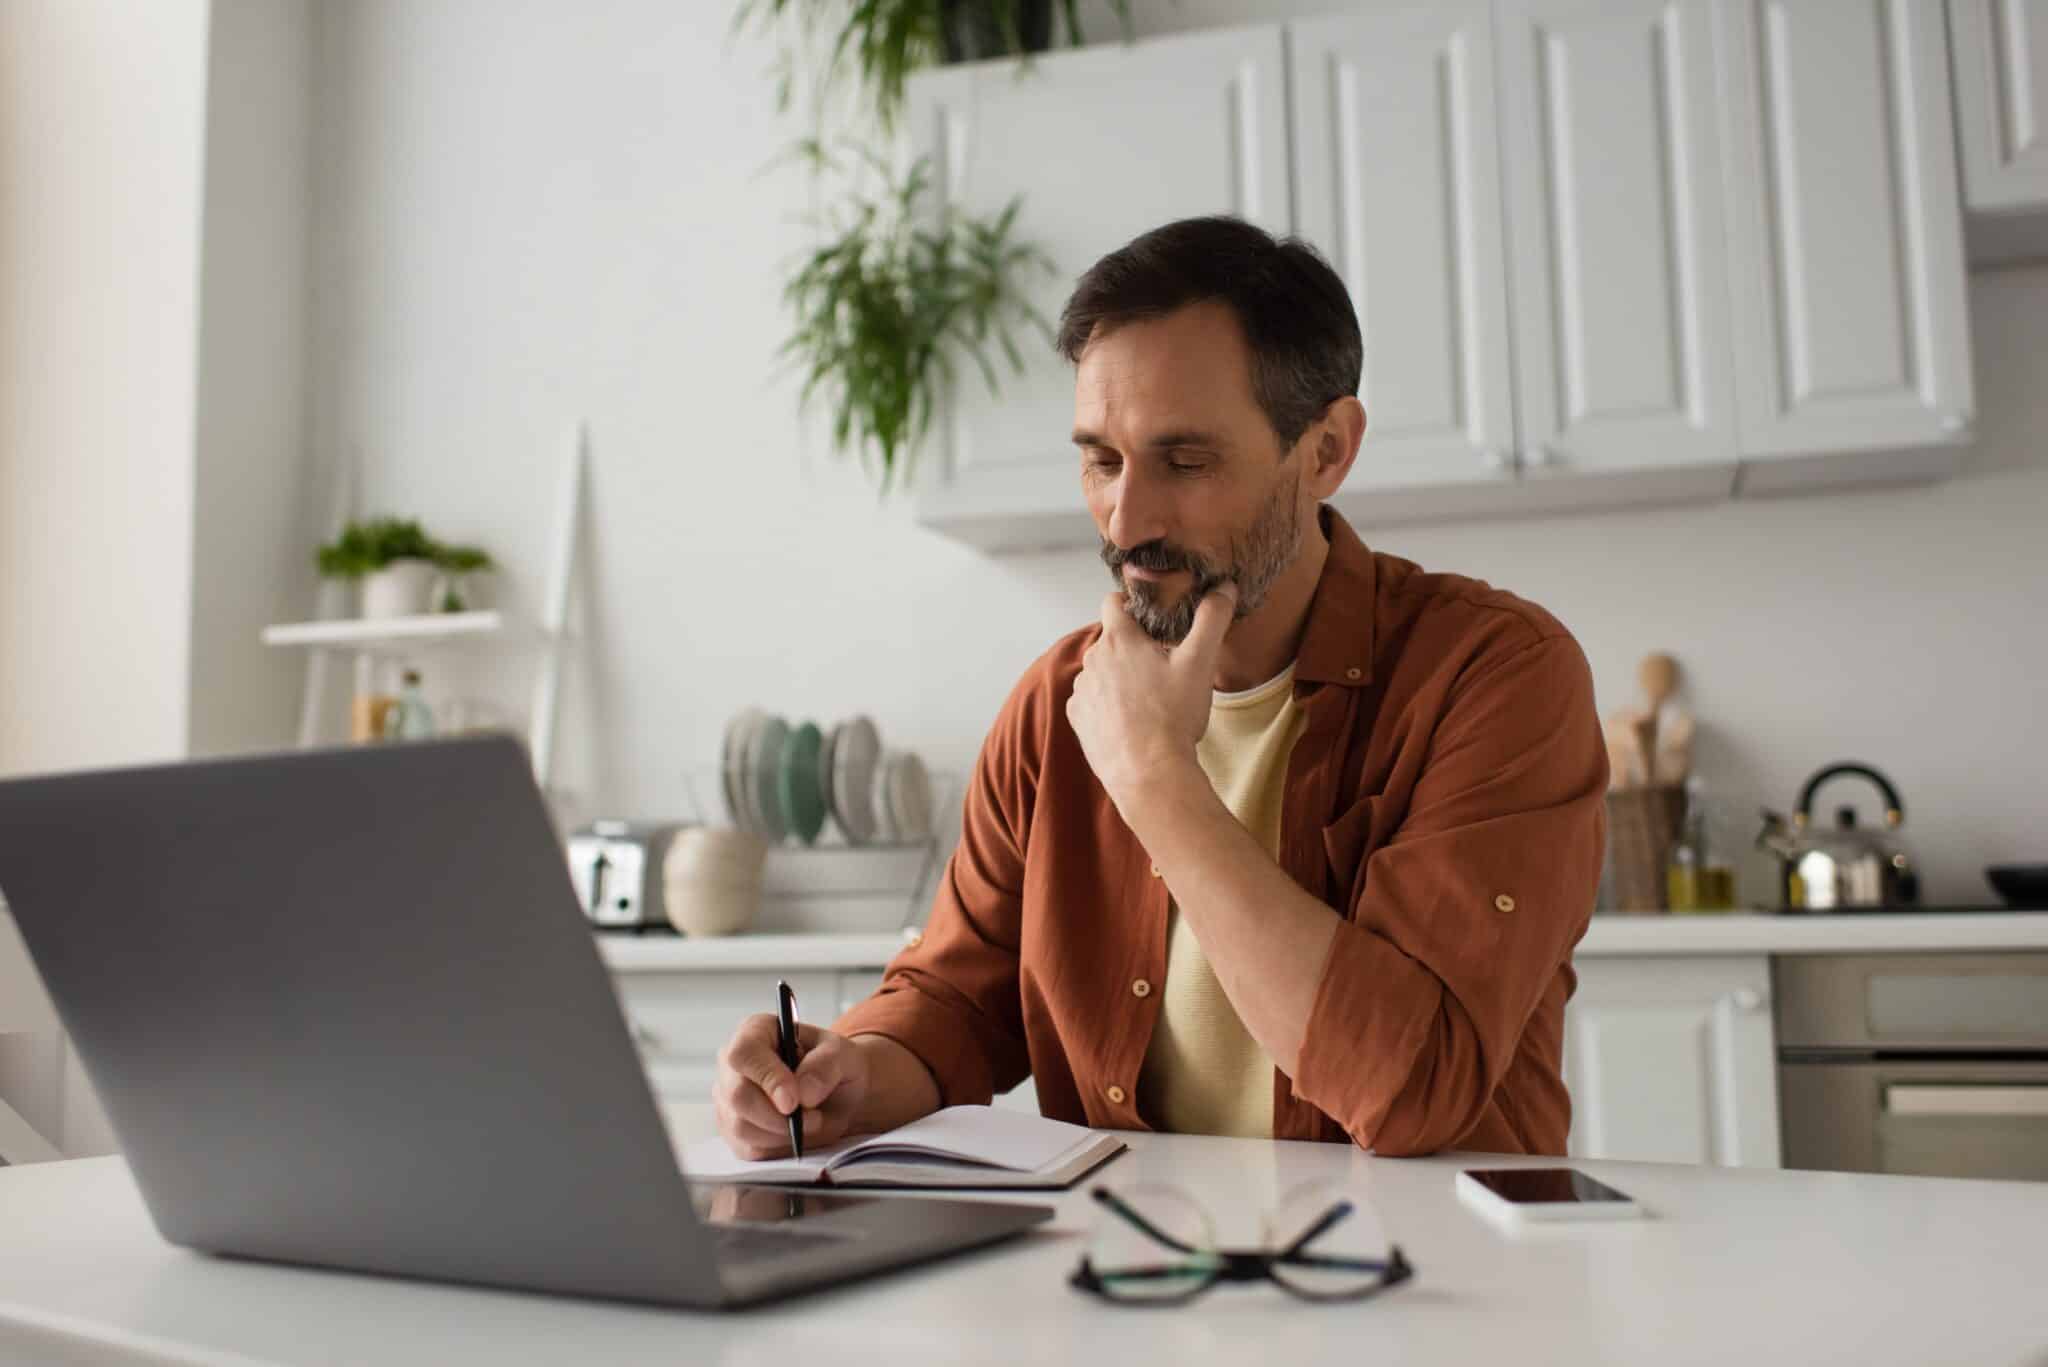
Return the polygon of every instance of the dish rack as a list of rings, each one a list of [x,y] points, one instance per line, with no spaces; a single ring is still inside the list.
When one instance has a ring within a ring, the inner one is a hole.
[[[870,933],[899,931],[919,922],[929,907],[943,859],[956,839],[964,775],[931,771],[933,833],[919,840],[852,844],[830,819],[816,842],[806,846],[792,837],[769,847],[763,871],[763,903],[749,933]],[[721,799],[721,770],[714,767],[685,772],[686,824],[724,826],[732,823]]]

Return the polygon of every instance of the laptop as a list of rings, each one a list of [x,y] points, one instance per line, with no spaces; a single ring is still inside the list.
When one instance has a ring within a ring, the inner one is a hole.
[[[491,736],[250,757],[0,782],[0,897],[4,897],[108,1114],[156,1227],[169,1242],[210,1253],[419,1278],[696,1307],[748,1304],[998,1241],[1051,1218],[1046,1206],[689,1185],[667,1134],[520,744]]]

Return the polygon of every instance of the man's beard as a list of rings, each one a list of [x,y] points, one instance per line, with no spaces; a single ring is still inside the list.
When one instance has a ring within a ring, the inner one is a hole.
[[[1301,520],[1294,482],[1283,477],[1250,526],[1231,539],[1227,563],[1186,551],[1160,539],[1122,551],[1103,538],[1100,555],[1124,591],[1126,608],[1149,637],[1166,646],[1178,645],[1191,630],[1198,605],[1206,595],[1224,582],[1234,582],[1239,592],[1232,619],[1242,620],[1260,607],[1275,581],[1295,561],[1302,543]],[[1191,574],[1190,586],[1170,606],[1162,601],[1158,584],[1124,577],[1121,571],[1125,564],[1162,572],[1185,570]]]

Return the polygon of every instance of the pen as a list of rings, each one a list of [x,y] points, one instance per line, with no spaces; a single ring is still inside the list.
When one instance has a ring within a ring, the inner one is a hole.
[[[786,981],[778,981],[778,1051],[784,1064],[794,1073],[800,1061],[797,1031],[797,1012],[794,992]],[[789,1134],[794,1156],[800,1159],[803,1155],[803,1129],[801,1100],[799,1096],[797,1105],[788,1115]]]

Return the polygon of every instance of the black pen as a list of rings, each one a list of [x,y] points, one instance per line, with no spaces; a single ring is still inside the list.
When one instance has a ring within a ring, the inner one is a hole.
[[[797,1028],[797,1012],[794,992],[786,981],[778,981],[778,1052],[786,1067],[794,1074],[800,1062]],[[799,1094],[796,1107],[788,1114],[789,1135],[794,1156],[800,1159],[803,1155],[803,1128],[801,1099]]]

